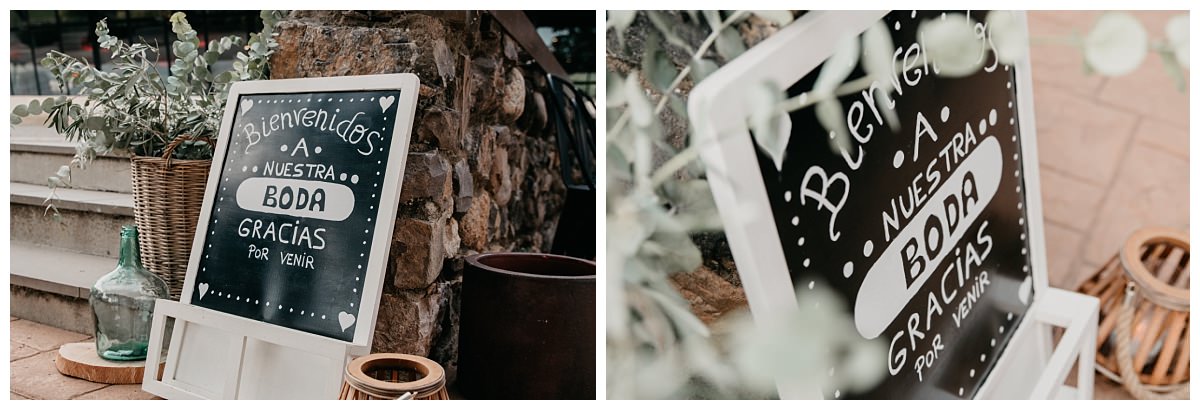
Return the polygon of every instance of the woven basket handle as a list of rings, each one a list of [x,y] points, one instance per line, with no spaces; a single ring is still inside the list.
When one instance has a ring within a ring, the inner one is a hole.
[[[1178,388],[1162,393],[1156,393],[1146,388],[1139,378],[1140,372],[1135,370],[1132,362],[1133,358],[1132,345],[1132,322],[1134,321],[1135,301],[1137,297],[1137,286],[1132,280],[1126,283],[1126,289],[1124,301],[1119,311],[1116,339],[1117,349],[1116,355],[1119,367],[1121,381],[1125,388],[1136,398],[1142,400],[1160,399],[1165,400],[1178,400],[1190,398],[1190,386],[1185,384]]]
[[[163,153],[162,158],[167,161],[166,163],[166,167],[170,167],[173,151],[184,142],[189,141],[204,141],[215,148],[215,142],[211,137],[203,136],[179,135],[166,146]]]

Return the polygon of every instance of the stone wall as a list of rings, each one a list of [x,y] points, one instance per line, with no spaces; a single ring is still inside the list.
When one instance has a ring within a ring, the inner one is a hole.
[[[271,78],[341,76],[407,72],[417,74],[421,82],[413,132],[373,347],[375,352],[396,352],[428,356],[454,371],[457,355],[458,300],[464,256],[486,251],[548,251],[565,191],[559,172],[553,122],[547,110],[548,91],[543,72],[489,14],[479,12],[311,11],[295,12],[279,24],[279,51],[271,58]]]

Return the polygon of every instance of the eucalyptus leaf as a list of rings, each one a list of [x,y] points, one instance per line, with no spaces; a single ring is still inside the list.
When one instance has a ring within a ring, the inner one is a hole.
[[[1099,74],[1109,76],[1117,76],[1130,73],[1140,65],[1148,53],[1148,37],[1145,29],[1137,19],[1125,12],[1107,12],[1100,16],[1091,30],[1085,37],[1083,47],[1085,63]]]
[[[13,125],[19,125],[22,121],[21,117],[15,114],[10,114],[10,123]]]
[[[722,23],[722,19],[718,10],[702,10],[701,12],[705,19],[708,24],[709,28],[714,31],[718,29]]]
[[[653,26],[655,27],[668,43],[675,45],[691,52],[691,46],[679,36],[669,22],[666,12],[658,11],[646,11],[645,14]]]
[[[690,75],[694,83],[698,83],[706,78],[718,69],[716,63],[708,59],[693,59],[688,63],[691,68]]]
[[[875,386],[887,375],[887,352],[884,344],[865,341],[857,338],[857,334],[852,331],[843,330],[844,338],[848,342],[842,345],[846,347],[846,359],[839,367],[841,371],[838,378],[841,385],[853,392],[861,392],[866,391]]]
[[[675,114],[681,118],[687,118],[688,116],[686,107],[682,99],[676,94],[673,93],[669,95],[668,106]],[[691,131],[686,134],[691,135]],[[690,121],[688,124],[690,125]]]
[[[971,19],[962,13],[947,13],[945,18],[936,18],[923,21],[918,28],[918,38],[929,59],[933,64],[938,75],[951,78],[967,76],[974,73],[980,69],[984,63],[980,56],[984,51],[984,44],[977,36]]]
[[[1173,16],[1169,19],[1165,28],[1165,32],[1167,43],[1177,62],[1184,68],[1190,67],[1189,16],[1186,14],[1181,14]]]
[[[720,32],[715,43],[717,52],[728,62],[739,56],[747,50],[741,37],[736,28],[732,27],[727,27]]]
[[[837,87],[844,82],[858,62],[860,51],[858,38],[848,37],[840,42],[836,52],[825,61],[814,83],[810,98],[814,98],[818,101],[815,108],[815,114],[820,124],[829,132],[834,144],[835,153],[838,148],[848,147],[850,138],[845,119],[845,114],[842,104],[834,93]]]
[[[639,127],[649,127],[655,118],[652,105],[640,83],[637,72],[633,71],[626,79],[624,86],[624,92],[633,124]]]
[[[776,107],[783,98],[781,88],[773,83],[758,83],[760,84],[748,86],[744,103],[751,114],[748,122],[753,133],[756,144],[766,152],[771,159],[777,170],[781,170],[785,156],[786,149],[791,135],[791,117]]]
[[[703,258],[699,249],[692,241],[686,229],[675,220],[661,213],[655,225],[656,230],[644,243],[639,251],[639,255],[660,271],[669,273],[690,272],[696,269],[701,265]]]
[[[607,236],[607,248],[624,258],[635,255],[643,241],[651,236],[653,224],[649,219],[653,217],[644,211],[646,205],[639,205],[631,198],[618,202],[606,218],[606,232],[613,233]]]
[[[619,33],[624,31],[636,20],[636,11],[608,10],[607,15],[606,28],[614,28]]]
[[[26,104],[15,105],[12,111],[12,114],[22,117],[28,116],[30,115],[29,108]]]
[[[665,233],[657,232],[652,238],[643,243],[642,251],[638,255],[652,262],[651,266],[662,272],[672,273],[693,271],[701,265],[703,259],[700,251],[687,235],[680,233]]]
[[[900,122],[899,117],[895,110],[891,109],[890,96],[893,90],[893,85],[891,78],[894,72],[892,67],[894,46],[890,32],[884,22],[880,21],[872,25],[862,36],[862,55],[861,60],[864,70],[872,79],[872,84],[878,86],[878,90],[873,94],[877,105],[882,113],[886,123],[893,132],[898,132],[900,128]]]
[[[1158,52],[1163,61],[1164,68],[1169,76],[1175,84],[1177,89],[1182,92],[1187,92],[1187,79],[1184,73],[1186,70],[1177,59],[1177,56],[1171,50],[1162,50]]]
[[[821,99],[815,106],[814,111],[819,123],[829,132],[829,137],[831,151],[837,153],[843,150],[849,152],[851,148],[851,138],[846,121],[846,117],[844,108],[839,99],[835,97]]]
[[[812,93],[817,95],[832,94],[837,87],[842,84],[853,71],[858,62],[860,53],[859,42],[856,37],[846,37],[839,42],[834,54],[823,63],[820,73],[814,83]]]
[[[27,108],[28,106],[28,111],[30,115],[40,115],[42,112],[41,104],[39,100],[34,99],[28,103]]]
[[[1014,64],[1024,58],[1028,54],[1029,40],[1025,27],[1018,20],[1015,11],[991,11],[986,18],[986,26],[995,49],[996,57],[1002,64]]]
[[[691,332],[702,337],[709,337],[709,329],[694,314],[680,306],[680,301],[660,292],[648,288],[645,293],[658,303],[664,313],[668,315],[677,326],[678,330]]]
[[[173,50],[176,55],[188,55],[194,51],[195,51],[195,45],[191,43],[187,42],[178,41],[174,43],[174,50]]]
[[[97,131],[106,129],[106,121],[104,117],[96,116],[88,117],[85,121],[86,127],[91,130]]]
[[[672,82],[677,74],[675,67],[667,55],[659,46],[657,36],[653,36],[645,46],[642,63],[642,70],[646,73],[648,81],[659,90],[666,93],[670,93],[670,86]]]
[[[785,26],[791,23],[794,19],[792,12],[785,10],[753,10],[752,14],[772,22],[781,27]]]
[[[233,81],[233,72],[225,71],[218,75],[212,80],[216,83],[227,83]]]
[[[712,231],[721,229],[722,224],[708,181],[701,179],[678,181],[664,185],[666,195],[675,209],[677,219],[684,228],[690,232]]]

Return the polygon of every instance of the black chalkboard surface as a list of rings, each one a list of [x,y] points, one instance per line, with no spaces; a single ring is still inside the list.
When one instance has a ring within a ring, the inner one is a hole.
[[[413,90],[387,89],[363,91],[337,91],[243,94],[229,104],[237,103],[223,157],[214,159],[217,181],[203,233],[203,248],[192,256],[200,260],[191,284],[190,304],[345,341],[352,341],[363,316],[359,309],[376,307],[379,284],[368,281],[368,266],[383,266],[379,259],[387,256],[370,252],[380,238],[390,238],[390,232],[377,235],[380,218],[394,218],[395,205],[385,206],[385,185],[389,161],[400,161],[401,178],[412,111],[401,110],[402,94]],[[404,144],[392,145],[397,126],[404,128]],[[364,299],[364,293],[374,295],[375,300]],[[381,214],[381,208],[391,209],[391,214]]]
[[[835,149],[812,107],[791,113],[791,136],[781,168],[759,147],[757,158],[790,274],[799,289],[818,276],[849,302],[857,330],[865,339],[880,339],[888,345],[888,376],[866,398],[971,398],[984,381],[1031,301],[1029,244],[1021,168],[1023,160],[1018,128],[1014,68],[997,62],[989,50],[982,70],[963,78],[932,75],[926,63],[899,76],[900,91],[891,93],[900,126],[894,133],[873,110],[880,102],[856,92],[839,98],[854,134],[848,145]],[[917,26],[922,20],[942,18],[942,11],[896,11],[883,19],[897,49],[907,50],[917,43]],[[812,90],[821,66],[789,87],[789,97]],[[971,11],[970,18],[984,22],[986,12]],[[860,64],[848,78],[865,75]]]

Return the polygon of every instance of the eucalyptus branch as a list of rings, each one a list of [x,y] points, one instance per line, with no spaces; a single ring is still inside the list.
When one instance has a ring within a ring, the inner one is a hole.
[[[724,20],[713,31],[701,44],[697,50],[697,54],[693,55],[693,60],[699,60],[701,56],[705,53],[707,49],[713,45],[719,36],[721,31],[733,24],[734,22],[739,21],[749,13],[744,10],[738,10],[729,16]]]
[[[720,32],[749,13],[743,10],[739,10],[727,17],[716,29],[711,32],[692,55],[690,60],[697,61],[702,60],[708,49],[713,45],[720,34]],[[678,73],[669,86],[662,94],[654,110],[654,115],[656,116],[661,113],[670,97],[671,90],[674,90],[691,71],[691,65],[685,67]],[[631,115],[627,109],[620,116],[609,133],[611,135],[617,135],[623,130],[630,120]]]
[[[649,182],[651,188],[656,188],[673,177],[676,172],[690,164],[694,160],[699,157],[700,151],[698,145],[690,145],[672,157],[658,168],[651,176]]]
[[[786,99],[777,104],[776,109],[782,112],[794,112],[806,108],[829,98],[840,97],[856,93],[868,89],[877,79],[869,75],[844,83],[836,88],[832,94],[812,94],[807,92],[797,96]]]

